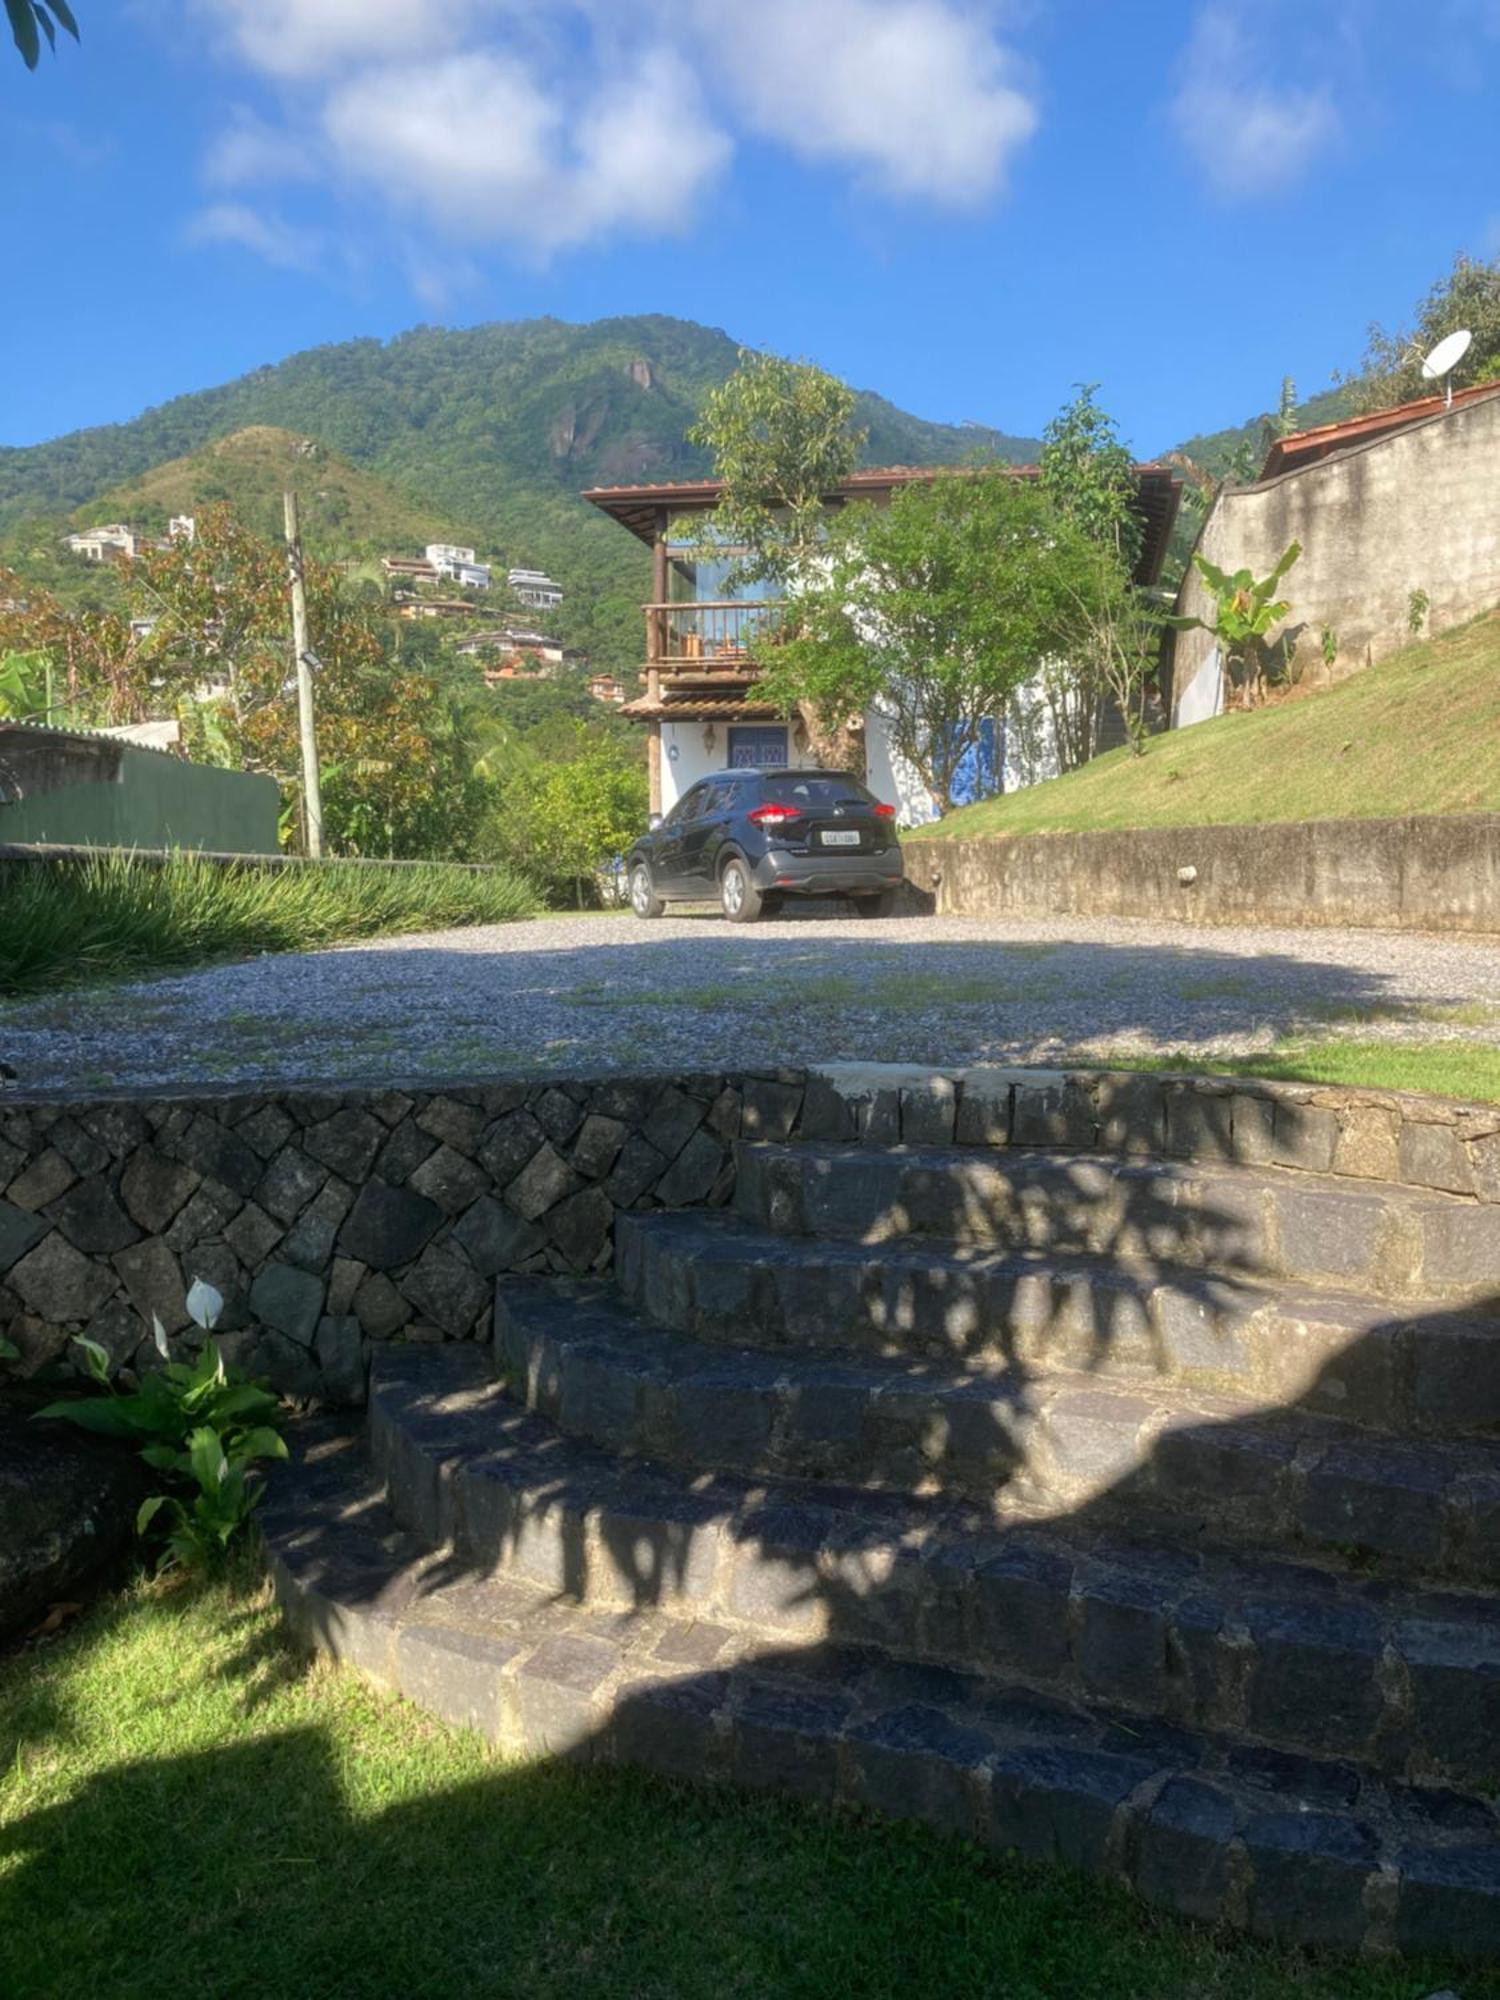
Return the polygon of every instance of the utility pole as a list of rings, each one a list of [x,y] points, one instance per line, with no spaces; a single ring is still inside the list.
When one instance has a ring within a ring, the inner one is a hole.
[[[297,679],[299,726],[307,851],[310,858],[322,858],[322,802],[316,749],[314,707],[303,564],[297,495],[289,490],[284,493],[285,527],[289,568],[294,659]]]

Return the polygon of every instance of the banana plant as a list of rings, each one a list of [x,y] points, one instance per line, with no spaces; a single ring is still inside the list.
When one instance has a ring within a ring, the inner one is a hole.
[[[1292,541],[1267,576],[1258,580],[1247,567],[1228,573],[1195,551],[1191,559],[1216,603],[1212,620],[1179,614],[1165,620],[1175,630],[1203,629],[1216,639],[1231,679],[1237,668],[1247,707],[1257,705],[1263,693],[1267,675],[1269,634],[1291,612],[1291,601],[1274,595],[1281,581],[1302,554],[1301,543]]]

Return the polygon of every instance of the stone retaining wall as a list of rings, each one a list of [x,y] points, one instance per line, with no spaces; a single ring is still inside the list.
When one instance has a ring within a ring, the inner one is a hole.
[[[78,1103],[5,1101],[0,1127],[0,1330],[19,1350],[28,1374],[63,1352],[77,1332],[102,1344],[118,1367],[151,1356],[153,1315],[172,1339],[192,1338],[185,1291],[200,1276],[223,1293],[229,1356],[291,1395],[360,1401],[371,1341],[486,1338],[495,1278],[501,1271],[588,1272],[609,1265],[617,1210],[725,1202],[732,1189],[732,1142],[741,1132],[779,1138],[793,1129],[804,1097],[800,1073],[319,1092],[309,1090]]]
[[[494,1278],[506,1271],[584,1273],[608,1268],[619,1211],[724,1204],[733,1192],[733,1141],[740,1136],[891,1144],[1030,1145],[1229,1161],[1418,1186],[1500,1205],[1500,1108],[1381,1092],[1207,1078],[991,1067],[952,1071],[835,1064],[819,1070],[387,1088],[154,1097],[122,1094],[78,1103],[55,1091],[0,1103],[0,1328],[29,1374],[63,1354],[76,1333],[100,1342],[118,1368],[150,1359],[153,1315],[175,1342],[193,1340],[184,1294],[194,1278],[208,1279],[229,1302],[222,1324],[230,1357],[293,1396],[360,1401],[372,1342],[487,1338]]]
[[[1302,925],[1500,933],[1500,813],[1394,819],[1143,829],[998,838],[912,840],[904,844],[905,869],[913,891],[946,915],[1119,916],[1200,924]]]

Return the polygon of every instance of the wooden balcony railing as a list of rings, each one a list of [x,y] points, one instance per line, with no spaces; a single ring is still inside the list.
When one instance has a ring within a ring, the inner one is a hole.
[[[773,631],[783,611],[778,602],[709,602],[652,603],[646,606],[648,664],[671,668],[694,664],[727,668],[742,667],[751,662],[757,642]]]

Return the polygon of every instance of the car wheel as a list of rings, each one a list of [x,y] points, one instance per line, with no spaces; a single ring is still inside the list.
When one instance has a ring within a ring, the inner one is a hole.
[[[662,916],[665,906],[663,899],[656,893],[649,865],[644,861],[638,861],[632,869],[630,880],[630,902],[634,914],[640,919],[652,919]]]
[[[895,906],[895,897],[891,892],[887,891],[874,895],[861,896],[855,899],[855,908],[858,915],[863,918],[884,918],[893,915]]]
[[[732,922],[753,922],[762,914],[763,896],[756,886],[744,861],[737,857],[731,857],[722,870],[720,881],[721,906],[726,919]]]

